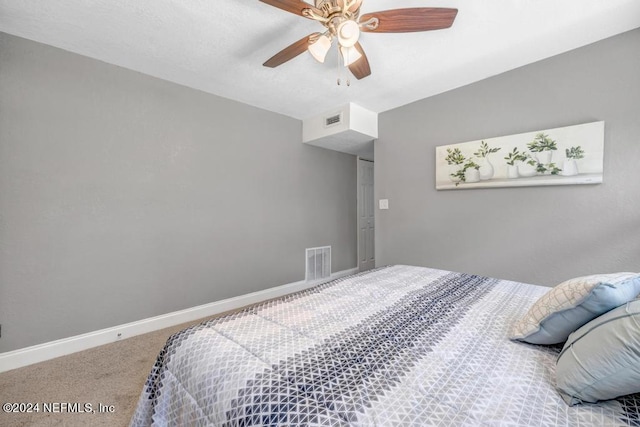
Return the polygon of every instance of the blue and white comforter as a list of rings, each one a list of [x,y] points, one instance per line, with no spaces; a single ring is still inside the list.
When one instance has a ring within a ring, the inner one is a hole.
[[[230,426],[318,425],[331,426],[494,426],[499,425],[640,426],[640,395],[635,395],[594,405],[567,406],[555,390],[555,361],[559,348],[530,345],[508,341],[509,328],[548,288],[466,274],[408,266],[391,266],[345,278],[194,326],[172,336],[160,354],[144,388],[131,425]]]

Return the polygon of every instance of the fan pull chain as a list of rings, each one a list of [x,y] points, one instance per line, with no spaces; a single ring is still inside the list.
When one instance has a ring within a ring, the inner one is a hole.
[[[347,49],[347,57],[343,59],[345,63],[345,67],[343,67],[343,69],[346,68],[346,63],[348,63],[349,59],[349,52]],[[350,85],[350,80],[348,76],[347,75],[346,82],[347,87],[351,86]]]

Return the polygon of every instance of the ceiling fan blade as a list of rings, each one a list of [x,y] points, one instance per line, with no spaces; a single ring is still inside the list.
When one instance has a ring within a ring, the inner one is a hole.
[[[267,67],[274,68],[294,58],[302,53],[307,50],[311,39],[318,37],[322,34],[320,33],[313,33],[307,36],[306,36],[282,50],[266,61],[263,65]]]
[[[351,6],[349,7],[349,11],[353,12],[354,13],[359,9],[362,3],[362,0],[355,0]]]
[[[447,8],[407,8],[403,9],[396,9],[365,14],[360,17],[360,23],[365,23],[373,18],[377,18],[379,21],[377,28],[372,28],[365,25],[361,25],[361,30],[367,32],[385,32],[389,33],[410,32],[416,32],[449,28],[453,23],[458,11],[457,9]]]
[[[349,69],[355,77],[359,80],[370,75],[371,71],[369,63],[367,57],[358,41],[354,46],[359,52],[362,55],[361,58],[349,66]]]
[[[300,0],[258,0],[262,2],[297,15],[307,17],[303,15],[303,9],[310,9],[318,15],[322,16],[323,12],[318,9],[314,6],[310,4]]]

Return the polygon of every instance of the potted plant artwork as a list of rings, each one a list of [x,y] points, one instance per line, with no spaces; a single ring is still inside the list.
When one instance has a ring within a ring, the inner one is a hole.
[[[517,147],[513,147],[515,148],[510,152],[508,154],[505,158],[507,166],[507,177],[510,179],[518,178],[519,174],[518,173],[518,166],[515,162],[521,161],[525,161],[526,157],[521,153],[519,151]]]
[[[540,174],[545,174],[558,175],[561,171],[562,173],[562,169],[558,168],[556,164],[552,162],[547,164],[537,163],[536,170],[536,172]]]
[[[537,175],[537,169],[538,161],[532,157],[530,153],[521,153],[520,158],[521,163],[517,165],[518,172],[518,176],[523,177],[531,177]]]
[[[447,155],[445,159],[450,168],[449,176],[452,182],[456,183],[457,186],[460,181],[465,181],[464,166],[463,166],[466,159],[462,153],[459,148],[446,148]]]
[[[584,158],[584,150],[579,146],[574,147],[570,147],[565,150],[566,159],[564,160],[562,172],[562,176],[573,176],[578,174],[578,169],[576,160]]]
[[[485,141],[481,141],[481,145],[479,150],[473,154],[481,159],[481,163],[479,167],[479,172],[480,180],[488,180],[492,178],[494,174],[494,169],[492,164],[489,160],[489,154],[495,153],[501,149],[500,147],[496,148],[490,148]]]
[[[453,181],[457,187],[462,182],[477,182],[480,180],[479,171],[480,166],[471,159],[467,159],[462,153],[458,147],[453,149],[447,148],[447,155],[445,159],[450,167],[450,172],[449,177]]]
[[[469,159],[464,165],[463,172],[465,177],[464,182],[471,183],[480,181],[480,171],[479,173],[480,166],[473,161],[474,160]]]
[[[558,150],[557,149],[556,141],[551,139],[549,136],[543,133],[538,133],[535,137],[533,141],[527,144],[528,149],[534,154],[539,164],[546,165],[551,163],[552,151]]]
[[[435,147],[435,184],[437,190],[540,186],[557,186],[581,184],[597,184],[603,182],[603,159],[605,132],[604,121],[534,131],[454,143]]]
[[[468,183],[472,183],[480,181],[479,168],[481,167],[472,161],[474,160],[468,159],[461,168],[451,175],[453,180],[457,187],[461,182]]]

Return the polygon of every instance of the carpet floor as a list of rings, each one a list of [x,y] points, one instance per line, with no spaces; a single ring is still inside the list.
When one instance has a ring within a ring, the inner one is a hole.
[[[39,413],[6,413],[0,410],[0,426],[128,426],[144,384],[159,352],[170,335],[186,327],[205,319],[192,322],[138,336],[36,364],[5,372],[0,374],[0,403],[39,403]],[[61,412],[64,405],[78,403],[81,409],[88,402],[94,412],[76,413]],[[51,412],[44,412],[46,402]],[[106,409],[100,413],[100,405]]]

